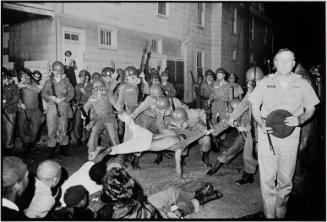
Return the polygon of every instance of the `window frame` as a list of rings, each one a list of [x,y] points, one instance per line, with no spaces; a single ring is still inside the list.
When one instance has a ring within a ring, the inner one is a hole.
[[[112,27],[110,26],[98,25],[98,33],[97,31],[98,39],[98,46],[99,48],[108,49],[117,49],[118,47],[118,32],[117,28]],[[111,44],[109,45],[101,44],[100,39],[101,41],[100,33],[102,30],[106,32],[111,32]]]
[[[199,76],[198,69],[199,68],[203,69],[202,70],[202,74],[204,77],[204,56],[205,52],[204,50],[196,49],[196,54],[195,52],[196,57],[195,62],[196,72],[197,76]],[[201,66],[198,66],[198,52],[201,52]]]
[[[203,2],[197,2],[197,12],[196,23],[198,27],[203,28],[205,27],[205,3]],[[201,20],[201,24],[198,23],[198,14],[199,16],[198,9],[199,9],[198,4],[202,4],[202,11]]]
[[[233,15],[232,26],[232,32],[235,36],[237,33],[237,21],[238,13],[238,9],[236,6],[233,11]]]
[[[154,53],[160,54],[161,56],[162,52],[162,39],[152,39],[151,42],[151,51]],[[152,49],[153,41],[156,41],[157,43],[157,51],[155,51]]]
[[[169,17],[169,3],[167,2],[157,2],[157,16],[167,18]],[[164,3],[166,6],[166,15],[164,14],[159,13],[159,3]]]

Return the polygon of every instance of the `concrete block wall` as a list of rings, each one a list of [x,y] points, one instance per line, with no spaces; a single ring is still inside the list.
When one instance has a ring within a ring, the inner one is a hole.
[[[56,56],[56,46],[55,29],[54,20],[50,18],[44,18],[28,21],[22,23],[10,26],[9,36],[9,47],[10,61],[15,60],[15,58],[19,58],[24,61],[45,60],[54,61]]]

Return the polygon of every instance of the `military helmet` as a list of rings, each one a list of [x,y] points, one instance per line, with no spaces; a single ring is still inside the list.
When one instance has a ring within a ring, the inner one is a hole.
[[[103,80],[101,79],[97,79],[93,81],[93,89],[95,89],[105,87],[105,84]]]
[[[187,121],[188,120],[188,116],[186,111],[184,110],[186,109],[180,108],[176,108],[173,112],[172,116],[172,120],[175,122]]]
[[[205,76],[211,75],[214,76],[215,75],[213,71],[210,69],[209,69],[205,71]]]
[[[101,74],[97,72],[94,72],[92,75],[92,80],[99,79],[101,78]]]
[[[264,74],[261,68],[257,66],[253,67],[252,67],[247,70],[246,75],[246,82],[255,80],[259,80],[263,78],[264,76]]]
[[[79,73],[79,77],[83,77],[82,76],[86,77],[86,76],[90,78],[90,73],[86,70],[81,70]]]
[[[65,72],[64,71],[64,67],[63,63],[59,61],[55,61],[54,63],[53,61],[52,68],[53,71],[57,70],[61,73]]]
[[[160,81],[160,77],[158,73],[156,72],[152,72],[150,75],[150,79],[159,79]]]
[[[109,67],[105,67],[104,69],[103,67],[101,74],[102,72],[102,76],[111,76],[114,72],[113,68]]]
[[[169,73],[168,70],[166,70],[162,72],[161,75],[161,76],[165,76],[169,77]]]
[[[161,86],[159,85],[152,85],[150,89],[150,95],[152,96],[156,96],[160,97],[158,96],[163,96],[163,91]]]
[[[156,103],[156,108],[158,108],[160,110],[167,110],[170,106],[170,102],[168,97],[162,96],[163,97],[159,97]]]
[[[225,75],[227,74],[227,71],[223,68],[221,67],[216,70],[216,74],[221,73]]]
[[[126,77],[129,76],[133,75],[138,76],[139,75],[139,71],[134,67],[133,66],[130,66],[126,67],[125,71],[125,75]]]
[[[238,105],[241,101],[239,98],[235,98],[231,100],[230,103],[231,108],[234,110]]]
[[[41,80],[42,78],[42,73],[38,70],[34,70],[32,74],[33,79],[37,81],[37,82]]]
[[[232,73],[231,72],[228,76],[228,79],[236,79],[236,75]]]

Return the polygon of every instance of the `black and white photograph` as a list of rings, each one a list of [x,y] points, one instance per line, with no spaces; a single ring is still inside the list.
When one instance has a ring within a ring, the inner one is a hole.
[[[179,1],[1,1],[1,221],[23,221],[34,220],[57,221],[136,220],[232,220],[255,221],[273,220],[302,221],[326,221],[326,1]]]

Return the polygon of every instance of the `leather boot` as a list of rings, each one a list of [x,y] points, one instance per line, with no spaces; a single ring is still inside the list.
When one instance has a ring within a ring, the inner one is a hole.
[[[207,194],[213,191],[213,185],[209,183],[206,183],[206,184],[202,186],[202,187],[195,191],[195,198],[206,195]]]
[[[154,162],[155,164],[159,165],[163,160],[163,152],[161,151],[159,152],[157,152],[157,156]]]
[[[139,157],[135,155],[134,155],[133,159],[131,163],[131,164],[134,170],[135,169],[141,169],[139,165],[139,158],[141,157]]]
[[[69,152],[69,150],[68,145],[60,145],[60,154],[61,154],[66,157],[67,157],[71,156]]]
[[[209,152],[203,152],[202,159],[202,161],[206,166],[207,167],[211,168],[212,166],[212,164],[209,159]]]
[[[210,176],[216,173],[220,168],[220,167],[224,164],[218,161],[216,161],[214,165],[206,174]]]
[[[236,184],[243,185],[247,184],[248,183],[253,183],[254,179],[253,176],[255,175],[244,172],[242,178],[240,180],[236,181]]]
[[[206,203],[210,202],[210,201],[218,199],[222,197],[223,195],[220,191],[216,190],[213,191],[205,195],[199,196],[200,197],[196,197],[194,198],[198,200],[200,205],[204,205]]]

